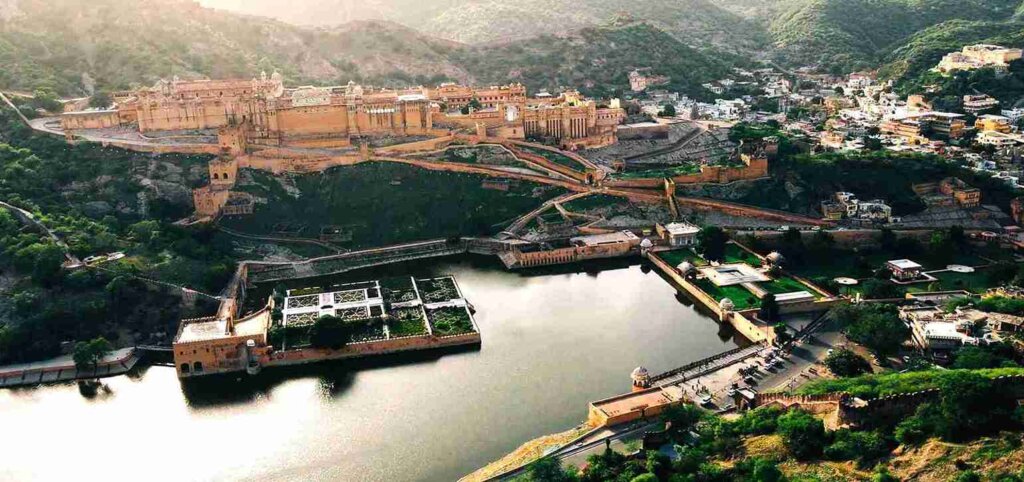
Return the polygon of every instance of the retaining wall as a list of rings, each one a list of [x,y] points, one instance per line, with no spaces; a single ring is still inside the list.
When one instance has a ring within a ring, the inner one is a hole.
[[[480,344],[481,338],[478,332],[464,334],[438,337],[431,335],[414,336],[385,340],[351,343],[338,350],[308,348],[271,353],[267,360],[263,362],[263,367],[288,366],[326,361],[366,357],[401,352]]]

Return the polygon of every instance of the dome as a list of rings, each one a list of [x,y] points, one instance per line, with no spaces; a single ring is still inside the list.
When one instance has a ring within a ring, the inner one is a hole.
[[[735,306],[731,299],[727,298],[723,298],[719,304],[719,308],[726,311],[731,311],[735,309]]]
[[[639,366],[632,371],[631,375],[631,379],[634,385],[638,387],[647,387],[650,382],[650,376],[648,370],[642,366]]]
[[[644,238],[640,243],[640,247],[644,249],[648,249],[652,247],[653,246],[653,242],[648,238]]]
[[[767,255],[765,259],[771,264],[779,264],[784,261],[784,257],[777,251],[773,251]]]
[[[684,261],[677,266],[678,271],[685,276],[690,274],[695,271],[695,266],[691,263],[687,261]]]

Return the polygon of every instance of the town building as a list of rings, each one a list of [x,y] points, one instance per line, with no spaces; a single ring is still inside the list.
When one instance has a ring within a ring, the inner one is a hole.
[[[975,129],[980,132],[997,132],[1006,134],[1012,132],[1012,127],[1011,120],[1007,117],[1000,115],[985,114],[978,116],[975,122]]]
[[[960,206],[969,208],[979,206],[981,202],[981,193],[980,189],[974,188],[958,178],[954,177],[950,177],[942,180],[939,184],[939,190],[943,195],[951,196],[956,204]]]
[[[1022,50],[1018,48],[1008,48],[995,45],[979,44],[966,46],[959,52],[952,52],[943,57],[934,70],[946,74],[959,70],[973,70],[986,67],[1001,69],[1006,69],[1010,62],[1020,59],[1022,55]]]
[[[963,98],[963,108],[965,112],[975,115],[985,112],[996,110],[999,106],[999,101],[992,97],[984,94],[977,95],[965,95]]]
[[[900,308],[900,318],[909,325],[913,342],[920,350],[940,359],[947,358],[950,353],[962,346],[969,337],[966,333],[972,324],[956,313],[945,313],[940,307],[920,305],[914,305]]]

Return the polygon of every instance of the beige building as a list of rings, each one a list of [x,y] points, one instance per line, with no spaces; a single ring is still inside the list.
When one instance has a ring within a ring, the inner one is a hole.
[[[996,45],[978,44],[963,47],[962,51],[946,54],[934,70],[946,74],[959,70],[973,70],[985,67],[991,67],[1001,69],[1005,69],[1011,62],[1022,58],[1022,50],[1018,48],[1008,48]]]
[[[567,147],[606,145],[616,142],[615,127],[626,117],[616,99],[603,106],[572,91],[556,96],[529,97],[521,84],[476,88],[453,84],[402,89],[375,89],[351,83],[344,86],[286,88],[279,73],[250,80],[164,80],[151,87],[120,96],[115,109],[64,113],[61,126],[68,131],[135,125],[141,133],[160,131],[199,131],[241,126],[245,146],[340,147],[351,145],[353,137],[428,135],[452,128],[476,129],[482,124],[488,135],[510,138],[548,137]]]

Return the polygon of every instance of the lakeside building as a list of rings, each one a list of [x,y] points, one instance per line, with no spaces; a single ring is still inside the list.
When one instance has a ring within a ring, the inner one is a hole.
[[[251,313],[238,316],[240,301],[230,296],[223,298],[217,313],[209,317],[181,320],[172,345],[172,353],[179,378],[186,378],[242,372],[254,375],[266,367],[273,367],[480,343],[480,334],[467,301],[452,276],[391,281],[386,294],[380,281],[373,281],[289,290],[280,309],[281,319],[274,323],[275,302],[271,297],[265,306]],[[308,331],[319,318],[331,314],[353,325],[350,342],[338,349],[311,347]],[[247,282],[239,277],[239,284]]]
[[[525,268],[576,262],[585,260],[624,256],[638,251],[641,241],[637,235],[630,231],[626,230],[607,233],[579,236],[568,239],[568,244],[530,244],[500,253],[499,257],[508,269]]]
[[[663,225],[658,223],[656,226],[656,231],[660,238],[672,247],[688,247],[697,245],[697,236],[700,231],[699,227],[693,224],[685,222],[676,222]]]
[[[964,46],[960,52],[952,52],[945,55],[933,70],[946,74],[959,70],[973,70],[988,67],[1005,70],[1011,62],[1022,58],[1022,49],[1016,48],[1009,48],[996,45],[982,44]]]
[[[65,113],[60,117],[63,130],[100,129],[119,126],[134,126],[142,133],[161,131],[200,131],[241,125],[244,144],[271,147],[342,147],[352,145],[352,139],[365,136],[399,136],[426,135],[452,128],[485,128],[491,136],[522,139],[533,136],[553,138],[566,147],[603,146],[616,142],[615,128],[626,115],[615,98],[606,105],[584,98],[575,90],[556,95],[529,96],[522,84],[476,88],[454,84],[400,89],[375,89],[350,82],[343,86],[286,88],[282,76],[276,73],[251,80],[161,80],[154,85],[122,95],[114,109]]]
[[[899,281],[911,281],[920,277],[923,271],[922,265],[908,259],[888,260],[885,267],[892,273],[892,279]]]

